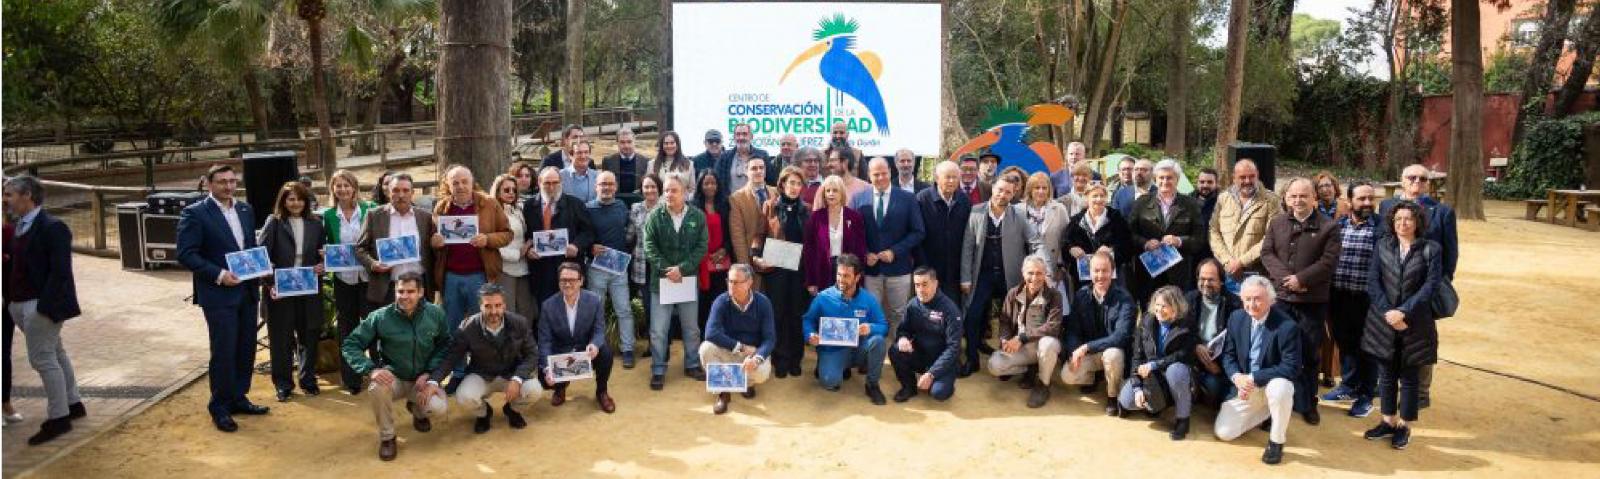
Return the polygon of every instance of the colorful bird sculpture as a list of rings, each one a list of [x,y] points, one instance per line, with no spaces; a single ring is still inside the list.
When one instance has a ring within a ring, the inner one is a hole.
[[[848,19],[842,14],[837,13],[832,17],[824,18],[813,32],[813,40],[818,43],[797,56],[785,71],[780,80],[780,85],[797,66],[818,55],[823,55],[819,63],[821,78],[826,84],[861,103],[871,115],[880,134],[888,136],[890,128],[882,95],[876,81],[882,71],[882,62],[875,53],[868,51],[853,52],[859,25],[854,19]]]
[[[986,123],[990,125],[984,133],[972,139],[952,153],[951,159],[959,161],[961,156],[985,147],[1000,158],[999,169],[1016,166],[1030,173],[1037,172],[1053,173],[1065,166],[1059,146],[1045,141],[1026,143],[1027,133],[1031,127],[1041,125],[1065,125],[1071,121],[1074,115],[1071,109],[1057,104],[1039,104],[1027,108],[1025,112],[1011,107],[991,108]]]

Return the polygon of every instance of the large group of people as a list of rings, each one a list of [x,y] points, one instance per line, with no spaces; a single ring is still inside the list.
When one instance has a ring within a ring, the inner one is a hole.
[[[593,164],[582,127],[567,128],[559,149],[537,165],[518,161],[500,176],[481,183],[467,167],[446,168],[431,209],[417,205],[411,176],[385,173],[368,201],[356,176],[343,170],[328,176],[326,210],[314,212],[315,194],[298,182],[285,183],[263,215],[235,197],[238,177],[228,165],[207,172],[207,199],[183,210],[178,229],[178,260],[193,273],[194,301],[204,313],[211,344],[209,413],[217,430],[237,431],[236,416],[269,413],[249,399],[257,308],[265,309],[276,400],[320,394],[314,373],[324,318],[319,296],[280,296],[268,280],[242,280],[227,268],[226,254],[263,246],[275,268],[311,267],[332,287],[343,386],[349,394],[366,394],[377,419],[380,458],[390,461],[398,452],[392,407],[402,397],[419,433],[454,402],[473,413],[476,433],[492,428],[491,394],[503,392],[502,414],[513,429],[528,425],[523,413],[548,390],[551,406],[564,405],[573,382],[559,379],[552,357],[587,357],[596,408],[610,414],[617,407],[607,388],[615,359],[627,370],[648,357],[651,390],[667,387],[674,335],[682,341],[682,372],[692,381],[705,381],[708,364],[735,364],[747,373],[746,400],[766,381],[802,377],[807,346],[816,352],[812,375],[822,390],[839,391],[855,372],[872,404],[953,398],[958,380],[984,370],[1027,391],[1026,407],[1045,407],[1057,381],[1103,399],[1107,416],[1174,411],[1170,438],[1185,439],[1195,403],[1215,409],[1215,436],[1229,441],[1260,425],[1270,432],[1263,462],[1279,463],[1292,412],[1316,426],[1319,401],[1351,401],[1349,416],[1367,416],[1376,399],[1383,419],[1365,435],[1404,449],[1419,410],[1427,407],[1432,365],[1437,359],[1435,295],[1453,274],[1456,251],[1453,211],[1429,196],[1425,167],[1405,168],[1403,194],[1380,202],[1370,184],[1341,185],[1331,174],[1290,180],[1275,194],[1249,159],[1236,162],[1226,191],[1216,170],[1201,170],[1193,193],[1179,193],[1183,167],[1174,160],[1126,159],[1103,181],[1079,143],[1068,146],[1068,164],[1056,174],[997,168],[998,156],[965,157],[932,165],[930,182],[917,177],[920,160],[908,150],[872,158],[849,146],[848,129],[838,124],[827,149],[803,148],[789,135],[775,155],[754,147],[749,125],[734,126],[725,150],[722,131],[706,131],[704,152],[688,158],[677,133],[663,132],[654,159],[637,151],[631,130],[617,132],[618,152]],[[15,222],[6,224],[6,297],[10,315],[28,332],[30,362],[45,376],[51,414],[44,436],[84,414],[59,337],[60,322],[77,314],[70,293],[70,263],[46,235],[71,235],[39,209],[43,194],[36,181],[24,176],[4,185]],[[353,248],[361,270],[323,273],[322,251],[335,244]],[[414,261],[388,264],[376,244],[410,236],[423,247]],[[477,228],[464,242],[439,235],[441,217],[474,216]],[[1160,249],[1177,251],[1182,261],[1153,274],[1139,256]],[[534,238],[564,230],[565,244],[546,251]],[[888,397],[879,386],[886,358],[898,389]],[[618,253],[632,258],[620,272],[595,261]],[[727,413],[733,395],[713,393],[712,413]],[[798,258],[773,248],[775,240],[799,245]],[[1336,364],[1339,385],[1320,395]],[[837,324],[855,324],[839,342]]]

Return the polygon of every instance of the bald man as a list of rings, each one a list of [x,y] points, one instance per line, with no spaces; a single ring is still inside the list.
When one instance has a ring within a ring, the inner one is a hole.
[[[445,310],[448,331],[454,331],[464,317],[479,313],[478,289],[484,284],[498,281],[502,264],[499,249],[510,243],[512,233],[500,203],[478,188],[471,170],[464,166],[458,165],[445,170],[445,187],[441,193],[441,200],[434,204],[433,212],[438,221],[439,233],[431,234],[431,245],[434,251],[432,272],[434,284],[441,285],[441,303]],[[456,220],[476,217],[476,231],[466,231],[467,239],[462,243],[458,234],[447,240],[443,233],[459,224]]]
[[[1302,345],[1301,367],[1295,380],[1294,410],[1300,413],[1309,424],[1316,425],[1321,421],[1317,408],[1317,392],[1320,354],[1328,313],[1328,303],[1333,274],[1336,268],[1341,248],[1338,222],[1332,218],[1316,213],[1317,198],[1315,184],[1308,178],[1294,178],[1286,187],[1284,197],[1289,209],[1271,220],[1261,248],[1262,263],[1277,290],[1280,308],[1289,314],[1301,331]]]
[[[1260,264],[1261,244],[1265,236],[1268,222],[1282,210],[1281,201],[1275,193],[1260,185],[1258,169],[1252,161],[1242,159],[1235,163],[1233,170],[1233,182],[1229,189],[1220,195],[1208,225],[1209,243],[1215,258],[1224,265],[1225,279],[1238,283],[1247,274],[1264,274]]]
[[[927,231],[913,194],[894,186],[889,162],[882,158],[875,158],[869,163],[868,170],[871,187],[855,197],[851,203],[863,217],[868,251],[864,259],[867,267],[864,286],[879,302],[889,324],[888,337],[894,338],[905,306],[912,295],[911,273],[914,267],[914,252],[923,242]]]

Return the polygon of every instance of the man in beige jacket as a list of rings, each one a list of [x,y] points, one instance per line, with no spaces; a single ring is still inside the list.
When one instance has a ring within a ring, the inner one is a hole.
[[[748,181],[745,185],[732,193],[729,198],[731,213],[728,219],[724,220],[731,232],[734,262],[751,265],[759,272],[769,272],[772,267],[756,258],[769,235],[767,218],[773,203],[778,197],[778,191],[763,181]],[[765,160],[760,158],[751,158],[745,164],[747,178],[765,178]],[[761,275],[754,275],[754,287],[759,289],[761,285]]]
[[[1217,260],[1224,265],[1225,273],[1235,281],[1241,281],[1247,273],[1264,274],[1260,259],[1261,245],[1265,237],[1267,225],[1271,219],[1282,211],[1281,199],[1270,190],[1259,185],[1259,172],[1252,160],[1242,159],[1235,163],[1233,170],[1233,184],[1228,191],[1220,195],[1209,225],[1210,245]]]

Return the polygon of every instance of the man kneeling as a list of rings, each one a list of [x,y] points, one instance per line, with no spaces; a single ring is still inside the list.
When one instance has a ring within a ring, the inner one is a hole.
[[[439,306],[421,301],[422,289],[420,276],[407,272],[394,281],[395,303],[372,312],[347,336],[341,346],[342,357],[355,372],[368,378],[368,394],[379,428],[379,458],[386,461],[394,459],[397,453],[392,405],[395,398],[404,398],[416,431],[425,433],[431,430],[430,417],[442,415],[447,411],[446,395],[428,372],[437,368],[447,352],[449,333],[445,324],[445,313]],[[375,343],[378,347],[384,367],[379,368],[365,354]]]
[[[1215,425],[1215,434],[1224,441],[1235,439],[1251,428],[1271,418],[1269,442],[1262,456],[1263,463],[1275,464],[1280,462],[1294,400],[1294,379],[1301,366],[1301,343],[1300,332],[1295,323],[1284,314],[1273,309],[1276,293],[1270,280],[1263,276],[1250,276],[1241,287],[1242,310],[1235,312],[1229,320],[1222,358],[1223,368],[1237,390],[1237,397],[1225,402],[1220,408]]]
[[[766,382],[772,374],[772,367],[767,359],[775,346],[775,323],[771,304],[764,294],[752,290],[753,272],[747,264],[733,264],[728,274],[728,291],[717,297],[711,307],[705,331],[705,340],[699,347],[699,354],[704,364],[725,363],[740,363],[747,374],[747,389],[742,395],[747,399],[756,397],[755,385]],[[726,413],[731,397],[730,393],[718,393],[712,412],[719,415]]]
[[[996,376],[1020,375],[1019,386],[1024,389],[1032,389],[1026,404],[1031,408],[1042,407],[1050,397],[1050,383],[1061,352],[1060,335],[1063,299],[1058,291],[1047,284],[1047,263],[1043,256],[1025,257],[1022,270],[1025,282],[1007,292],[1002,307],[1002,313],[997,330],[1000,349],[989,356],[989,371]]]
[[[442,377],[463,361],[467,361],[466,373],[455,393],[456,403],[475,414],[474,433],[484,433],[490,429],[493,410],[487,403],[488,396],[496,391],[504,391],[505,403],[502,410],[512,428],[521,429],[527,425],[520,411],[525,411],[544,390],[533,375],[539,356],[530,321],[526,318],[507,311],[503,289],[498,283],[490,282],[479,288],[480,312],[465,319],[454,333],[448,355],[431,373],[432,377]]]
[[[906,306],[903,320],[898,328],[896,345],[888,353],[895,374],[902,388],[894,395],[895,402],[905,402],[917,395],[919,390],[929,391],[935,400],[944,401],[953,395],[959,367],[957,356],[964,330],[960,310],[952,300],[941,292],[936,270],[925,266],[917,269],[913,274],[914,296]]]

